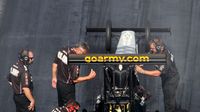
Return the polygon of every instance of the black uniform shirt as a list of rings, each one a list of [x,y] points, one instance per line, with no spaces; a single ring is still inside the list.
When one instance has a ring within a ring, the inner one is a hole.
[[[166,64],[162,65],[154,65],[155,69],[160,71],[161,73],[161,78],[163,86],[165,85],[165,83],[173,78],[179,77],[178,76],[178,71],[176,67],[174,57],[172,53],[168,50],[165,50],[164,53],[166,56]]]
[[[30,73],[29,72],[28,67],[24,65],[21,61],[18,61],[16,64],[12,65],[11,69],[10,67],[10,74],[9,72],[7,79],[8,77],[8,81],[12,87],[15,94],[23,94],[23,92],[22,88],[25,87],[29,88],[32,92],[33,88],[32,77]]]
[[[53,63],[57,64],[57,80],[68,84],[72,84],[74,79],[75,79],[79,76],[80,66],[74,65],[69,65],[68,62],[68,54],[76,54],[73,51],[73,50],[66,48],[61,48],[63,49],[59,50],[55,58]]]

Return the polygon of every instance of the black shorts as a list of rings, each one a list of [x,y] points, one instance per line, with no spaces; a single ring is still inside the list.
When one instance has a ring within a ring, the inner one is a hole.
[[[34,111],[29,111],[28,108],[29,104],[30,106],[30,102],[24,94],[14,94],[13,98],[16,106],[16,112],[36,112]]]
[[[60,107],[65,105],[70,100],[74,100],[75,102],[75,84],[66,84],[62,82],[58,81],[57,83],[57,87],[58,99],[58,106]]]

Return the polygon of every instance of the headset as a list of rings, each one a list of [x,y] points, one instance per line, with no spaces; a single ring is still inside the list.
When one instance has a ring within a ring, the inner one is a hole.
[[[18,56],[19,60],[23,62],[24,64],[28,64],[29,60],[30,60],[28,55],[29,51],[29,49],[23,49],[19,52]]]
[[[160,38],[155,38],[151,40],[155,45],[157,52],[158,53],[160,53],[164,50],[165,46],[163,42],[162,42]]]

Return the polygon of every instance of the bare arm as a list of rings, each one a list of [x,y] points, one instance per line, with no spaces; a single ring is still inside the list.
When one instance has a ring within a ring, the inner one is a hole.
[[[73,80],[74,83],[78,83],[89,80],[93,79],[96,75],[96,73],[92,68],[89,74],[90,75],[85,76],[81,76],[79,77],[75,80]]]
[[[90,80],[88,76],[81,76],[79,77],[75,80],[72,81],[75,83],[79,83],[85,81]]]
[[[57,65],[58,64],[54,63],[52,65],[52,87],[55,88],[56,88],[57,78]]]
[[[29,107],[28,105],[29,110],[34,110],[35,102],[35,101],[29,88],[28,87],[24,87],[22,88],[23,90],[25,95],[31,103],[30,103]]]
[[[153,76],[157,77],[160,76],[161,72],[157,70],[153,70],[151,71],[147,70],[143,70],[142,74],[149,75],[149,76]]]
[[[157,77],[161,75],[161,72],[158,70],[145,70],[141,67],[137,65],[135,67],[136,72],[146,75],[151,76]]]
[[[23,90],[25,95],[29,100],[30,101],[32,102],[35,101],[29,88],[27,87],[23,87]]]

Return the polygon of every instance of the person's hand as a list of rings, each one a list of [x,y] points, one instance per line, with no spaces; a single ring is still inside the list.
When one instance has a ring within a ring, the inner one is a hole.
[[[142,67],[138,65],[135,65],[135,71],[139,73],[143,73],[144,71]]]
[[[31,100],[29,107],[28,105],[28,109],[31,111],[34,111],[35,103],[34,99],[32,102]]]
[[[89,79],[93,79],[96,75],[96,73],[92,68],[89,75],[88,74]]]
[[[52,80],[52,87],[55,88],[56,88],[57,80],[58,79],[54,78]]]

